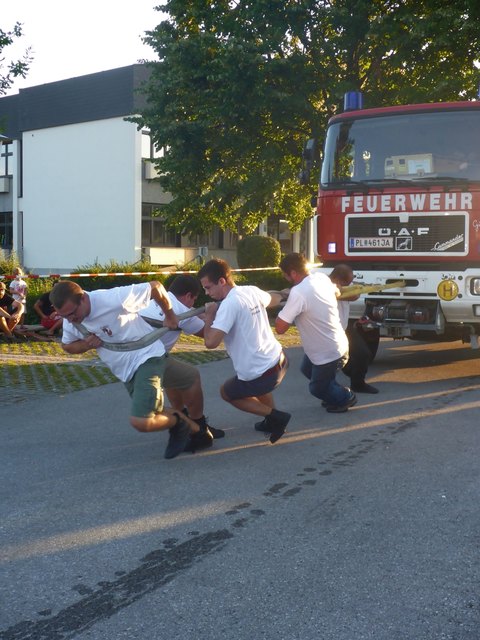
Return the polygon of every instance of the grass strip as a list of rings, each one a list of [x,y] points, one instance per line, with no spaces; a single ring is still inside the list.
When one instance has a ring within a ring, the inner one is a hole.
[[[25,341],[14,343],[0,343],[0,390],[15,390],[16,395],[28,395],[32,393],[57,393],[62,394],[116,382],[117,380],[105,365],[97,358],[96,353],[92,351],[74,356],[66,355],[59,342],[47,342]],[[229,357],[224,349],[206,350],[202,339],[195,336],[188,336],[183,334],[172,353],[174,357],[194,365],[199,365],[224,359]],[[291,329],[288,333],[277,337],[284,347],[298,346],[300,343],[296,329]],[[7,398],[9,393],[3,394]]]

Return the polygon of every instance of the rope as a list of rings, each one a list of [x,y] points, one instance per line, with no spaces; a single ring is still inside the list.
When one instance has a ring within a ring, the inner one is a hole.
[[[102,341],[101,347],[111,351],[122,352],[137,350],[148,346],[152,344],[171,329],[162,325],[160,321],[150,319],[142,316],[146,322],[153,326],[161,326],[157,329],[137,340],[121,343]],[[178,320],[182,320],[199,315],[205,311],[205,306],[197,308],[193,308],[186,312],[177,315]],[[80,323],[72,323],[84,338],[92,334]]]

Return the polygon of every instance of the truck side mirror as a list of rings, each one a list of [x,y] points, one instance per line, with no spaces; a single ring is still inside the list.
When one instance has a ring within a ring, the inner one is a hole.
[[[310,178],[310,174],[316,159],[317,159],[317,154],[316,139],[312,138],[305,143],[302,155],[302,168],[299,174],[299,183],[302,185],[307,185]]]
[[[311,138],[305,143],[303,151],[303,158],[307,167],[311,169],[315,161],[317,156],[316,145],[316,138]]]
[[[310,175],[310,171],[308,169],[302,168],[304,169],[301,169],[298,176],[299,184],[302,185],[307,185],[309,182]]]

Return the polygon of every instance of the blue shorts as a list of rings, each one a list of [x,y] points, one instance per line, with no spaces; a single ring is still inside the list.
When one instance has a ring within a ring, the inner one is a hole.
[[[225,395],[231,400],[237,400],[250,397],[258,397],[263,396],[273,391],[282,381],[287,371],[289,364],[288,359],[282,350],[278,363],[273,367],[265,372],[259,377],[255,379],[247,381],[241,380],[236,376],[225,381],[223,387]]]

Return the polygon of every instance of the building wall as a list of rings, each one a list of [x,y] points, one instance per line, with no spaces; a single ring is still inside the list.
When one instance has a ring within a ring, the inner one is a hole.
[[[133,263],[142,258],[142,249],[155,265],[167,266],[184,264],[199,255],[199,247],[208,247],[208,257],[223,257],[236,266],[236,235],[218,231],[173,239],[153,222],[150,229],[146,228],[147,205],[161,205],[171,199],[146,170],[146,158],[154,159],[158,151],[149,146],[147,155],[142,154],[142,135],[133,123],[125,122],[123,118],[130,114],[140,113],[145,105],[145,97],[139,89],[151,73],[147,65],[138,64],[20,90],[19,95],[0,97],[0,131],[6,139],[13,141],[14,156],[5,173],[9,182],[8,191],[0,192],[0,221],[5,228],[3,248],[8,253],[13,249],[24,267],[35,274],[64,273],[99,262],[103,267],[110,261]],[[142,200],[144,204],[144,247],[142,247]],[[289,238],[285,237],[283,249],[289,251]]]
[[[81,265],[89,265],[97,261],[103,265],[111,259],[121,262],[134,262],[141,258],[141,192],[142,186],[141,163],[141,134],[134,125],[121,117],[23,132],[23,195],[19,208],[23,213],[23,260],[25,267],[40,274],[44,272],[68,272]]]

